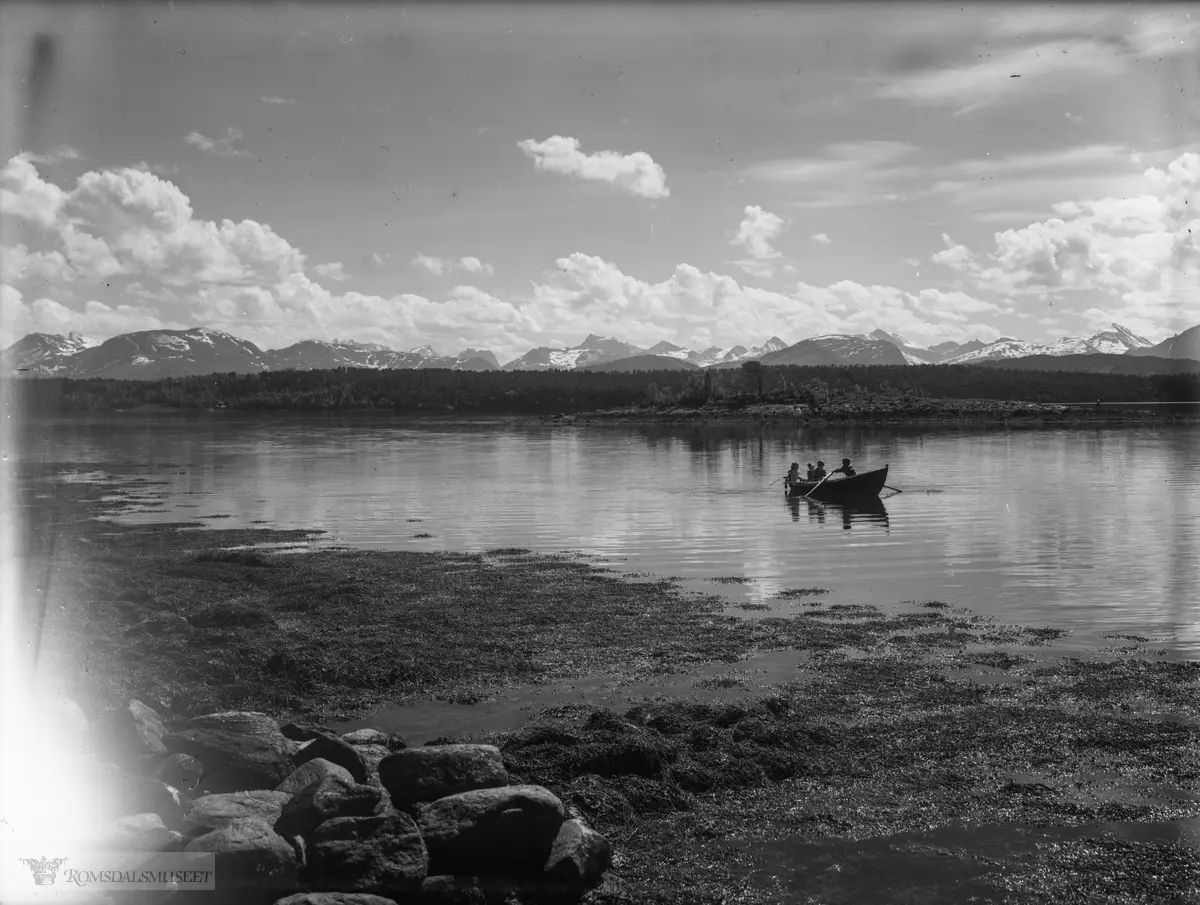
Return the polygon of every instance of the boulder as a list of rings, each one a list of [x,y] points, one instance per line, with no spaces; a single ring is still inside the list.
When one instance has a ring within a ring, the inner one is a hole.
[[[142,813],[119,818],[104,828],[100,835],[98,847],[103,850],[136,851],[162,851],[169,845],[173,837],[159,815],[154,813]]]
[[[553,844],[544,869],[546,876],[554,879],[571,882],[578,882],[589,885],[597,880],[611,865],[611,846],[608,839],[574,818],[563,823]]]
[[[298,886],[298,870],[296,854],[292,846],[262,821],[253,818],[235,821],[214,829],[190,841],[184,848],[184,852],[214,852],[215,858],[216,900],[224,902],[229,894],[244,890],[273,890],[280,894],[296,891]]]
[[[203,764],[196,758],[186,754],[176,753],[170,754],[156,762],[151,772],[151,777],[191,795],[197,790],[204,773]]]
[[[159,815],[165,825],[172,828],[179,826],[187,804],[186,798],[175,788],[157,780],[124,772],[114,768],[109,772],[95,774],[103,779],[95,782],[96,796],[95,802],[109,819],[131,814],[152,813]]]
[[[346,782],[343,778],[331,775],[313,783],[292,795],[283,808],[274,826],[276,832],[285,837],[296,835],[307,837],[320,825],[327,820],[342,817],[366,817],[376,813],[384,792],[373,786]]]
[[[396,806],[402,808],[410,804],[435,801],[444,797],[475,790],[499,787],[508,784],[509,778],[498,748],[490,745],[452,744],[442,746],[405,749],[391,754],[381,760],[378,767],[380,779]]]
[[[364,728],[341,734],[340,739],[352,745],[381,745],[388,748],[391,737],[386,733],[379,730]]]
[[[391,899],[371,894],[363,893],[329,892],[307,892],[293,895],[276,901],[273,905],[398,905],[395,901]]]
[[[563,803],[545,788],[533,785],[515,785],[498,788],[475,790],[445,797],[420,808],[419,824],[435,874],[498,874],[515,877],[540,875],[548,860],[565,818]]]
[[[160,716],[152,707],[136,699],[130,699],[125,706],[110,712],[103,721],[106,735],[105,745],[114,758],[125,764],[136,763],[139,757],[168,754],[164,741],[167,732]]]
[[[200,760],[206,772],[199,789],[204,792],[229,792],[273,787],[285,779],[294,767],[292,756],[295,744],[283,736],[276,721],[262,713],[246,712],[228,712],[192,718],[180,731],[168,734],[163,742],[170,751],[191,755]]]
[[[354,780],[350,773],[344,768],[321,758],[316,758],[305,763],[293,771],[277,786],[277,790],[293,794],[327,777],[335,777],[343,780],[348,784],[353,784]]]
[[[368,782],[379,782],[378,775],[378,768],[383,759],[391,754],[392,750],[385,746],[376,744],[363,744],[354,746],[366,765],[368,773]]]
[[[345,768],[357,783],[365,783],[369,774],[368,768],[362,756],[354,746],[337,737],[326,735],[319,735],[308,743],[293,756],[297,767],[314,759],[320,758]]]
[[[331,734],[336,734],[334,731],[325,727],[289,722],[281,726],[280,731],[287,739],[299,742],[308,742],[322,735]]]
[[[341,817],[326,821],[315,830],[308,846],[307,882],[314,888],[369,893],[392,896],[411,896],[417,893],[428,871],[428,853],[415,823],[408,815],[396,813],[387,816]]]
[[[290,793],[271,790],[249,791],[211,794],[194,800],[186,811],[182,823],[182,829],[190,832],[211,830],[247,820],[256,820],[271,827],[279,817],[284,806],[290,798]]]

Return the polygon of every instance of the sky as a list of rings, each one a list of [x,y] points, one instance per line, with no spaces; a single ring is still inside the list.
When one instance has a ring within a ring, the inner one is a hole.
[[[1200,8],[1179,5],[645,4],[206,5],[202,3],[0,6],[4,85],[0,143],[0,346],[31,332],[78,333],[97,339],[135,330],[208,327],[271,349],[309,338],[381,343],[392,348],[491,349],[504,361],[537,346],[569,347],[593,332],[648,347],[661,340],[694,349],[885,329],[919,345],[1009,336],[1043,343],[1123,324],[1156,343],[1200,321]]]

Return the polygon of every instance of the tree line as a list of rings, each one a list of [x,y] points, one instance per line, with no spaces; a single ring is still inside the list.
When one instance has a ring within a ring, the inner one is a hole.
[[[1200,374],[1124,375],[1053,371],[1022,371],[980,366],[763,366],[750,361],[738,369],[656,372],[384,370],[343,368],[320,371],[285,370],[256,373],[223,373],[148,381],[102,379],[43,378],[12,380],[12,388],[27,411],[64,412],[125,409],[148,405],[184,409],[297,410],[383,410],[413,413],[567,414],[632,406],[697,407],[706,404],[737,406],[756,401],[820,405],[834,401],[878,397],[1011,400],[1025,402],[1143,402],[1200,401]]]

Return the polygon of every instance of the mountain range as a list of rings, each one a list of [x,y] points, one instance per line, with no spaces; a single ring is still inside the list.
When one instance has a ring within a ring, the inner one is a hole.
[[[627,370],[735,368],[752,359],[764,365],[804,365],[1007,364],[1045,369],[1153,373],[1200,368],[1200,324],[1156,344],[1117,324],[1088,338],[1065,338],[1047,345],[1004,337],[988,344],[975,339],[964,343],[946,342],[925,349],[880,329],[867,334],[831,334],[809,338],[790,345],[776,336],[759,346],[691,350],[663,341],[645,349],[608,336],[588,335],[579,345],[564,349],[540,346],[503,365],[492,351],[469,348],[454,356],[441,355],[427,345],[407,351],[349,341],[306,340],[281,349],[265,350],[233,335],[204,328],[142,331],[119,335],[99,343],[79,335],[29,334],[0,353],[2,373],[48,377],[52,376],[157,379],[223,372],[249,373],[285,369],[311,370],[343,367],[383,369],[524,370],[574,369]],[[1126,356],[1153,359],[1139,366],[1119,361]]]

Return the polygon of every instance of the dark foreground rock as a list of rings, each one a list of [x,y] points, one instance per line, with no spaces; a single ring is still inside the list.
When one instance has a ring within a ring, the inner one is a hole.
[[[307,881],[317,888],[344,891],[411,896],[416,894],[428,872],[429,860],[424,842],[416,824],[408,815],[398,813],[386,816],[335,818],[320,825],[313,834],[308,854]]]
[[[440,874],[498,874],[518,877],[539,875],[546,864],[565,818],[563,802],[544,788],[530,784],[472,791],[449,796],[422,807],[419,822],[422,835],[428,848],[434,872]]]
[[[564,822],[552,846],[550,855],[545,866],[545,874],[552,879],[589,884],[597,880],[611,866],[611,846],[607,838],[591,829],[576,818]]]
[[[264,714],[249,712],[228,712],[192,718],[180,731],[168,734],[163,741],[169,750],[193,756],[205,766],[205,774],[199,788],[206,792],[225,792],[274,787],[288,776],[295,767],[292,756],[296,745],[282,734],[277,722]]]
[[[245,819],[222,826],[194,839],[186,845],[184,852],[211,852],[215,854],[217,894],[227,893],[234,894],[250,890],[262,890],[295,891],[298,883],[298,861],[293,847],[267,824],[258,820]]]
[[[509,780],[499,749],[486,745],[452,744],[402,750],[388,756],[379,762],[379,777],[397,807],[438,800],[447,796],[476,790],[504,786]]]
[[[346,769],[356,783],[366,783],[369,773],[367,763],[354,746],[338,737],[330,735],[319,735],[303,745],[294,757],[295,764],[301,765],[319,757]]]

